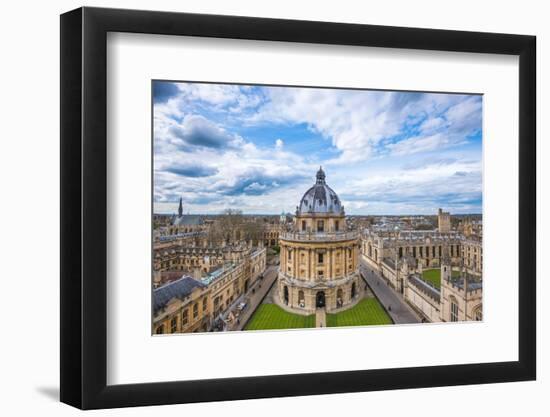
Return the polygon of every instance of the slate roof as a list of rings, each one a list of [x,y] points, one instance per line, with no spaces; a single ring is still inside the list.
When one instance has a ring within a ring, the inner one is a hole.
[[[179,279],[171,282],[163,286],[158,288],[153,291],[153,309],[155,313],[165,307],[170,300],[174,298],[178,298],[182,299],[190,295],[195,288],[205,288],[206,285],[188,276],[184,276]]]
[[[416,275],[411,275],[409,278],[409,283],[416,287],[421,291],[429,296],[433,299],[439,302],[440,300],[440,291],[436,288]]]
[[[391,258],[386,258],[388,257],[384,258],[383,257],[382,263],[386,264],[389,268],[395,270],[396,268],[395,260]]]
[[[471,291],[475,291],[481,289],[482,289],[482,282],[477,280],[469,279],[468,282],[467,287],[469,292]],[[462,277],[460,278],[456,278],[451,280],[452,285],[453,285],[461,289],[464,289],[464,278]]]
[[[174,221],[173,225],[203,225],[204,221],[200,216],[196,215],[181,215],[183,216],[178,216]]]

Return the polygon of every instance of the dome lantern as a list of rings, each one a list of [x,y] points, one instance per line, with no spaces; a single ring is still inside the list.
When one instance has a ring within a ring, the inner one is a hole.
[[[316,177],[317,181],[315,182],[318,184],[325,184],[325,180],[326,176],[321,166],[317,172]]]

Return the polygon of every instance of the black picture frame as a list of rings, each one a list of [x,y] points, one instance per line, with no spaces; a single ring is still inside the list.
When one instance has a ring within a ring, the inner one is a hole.
[[[61,379],[61,401],[79,408],[88,409],[291,396],[533,380],[536,376],[536,41],[535,36],[440,30],[243,17],[95,8],[84,7],[61,15],[61,285]],[[108,32],[120,32],[328,44],[514,55],[519,56],[519,277],[519,361],[507,362],[265,376],[107,386],[107,283],[106,265],[107,213],[107,122],[106,99],[107,95],[106,50]]]

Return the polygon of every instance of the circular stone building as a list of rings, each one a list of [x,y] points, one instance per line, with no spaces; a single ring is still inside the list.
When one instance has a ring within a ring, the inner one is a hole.
[[[279,301],[283,307],[293,311],[309,314],[322,307],[327,311],[342,310],[353,305],[360,297],[362,287],[358,271],[359,235],[356,231],[347,231],[345,213],[338,196],[326,183],[324,171],[320,168],[316,176],[316,182],[303,196],[297,208],[292,229],[281,233],[279,242],[280,248],[280,266],[278,280]]]

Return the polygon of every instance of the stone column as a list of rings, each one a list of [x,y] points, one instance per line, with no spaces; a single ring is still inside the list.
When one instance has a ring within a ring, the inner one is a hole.
[[[343,252],[344,261],[343,264],[344,272],[344,276],[347,276],[348,270],[347,265],[348,253],[348,249],[347,246]]]
[[[331,247],[327,252],[328,273],[328,278],[331,279],[333,278],[332,273],[333,270],[332,265],[332,258],[333,250]]]
[[[294,250],[293,257],[294,255],[293,262],[293,274],[294,278],[298,277],[298,251],[299,253],[298,248],[294,248]]]
[[[312,271],[311,264],[311,249],[308,249],[308,257],[307,261],[308,265],[308,280],[312,281],[311,280],[312,276],[311,275],[311,269]]]

